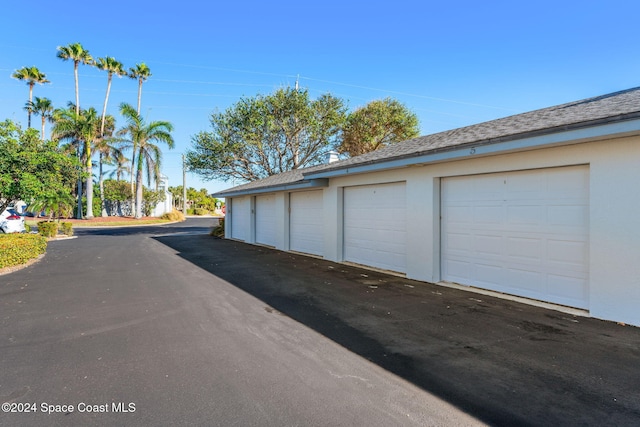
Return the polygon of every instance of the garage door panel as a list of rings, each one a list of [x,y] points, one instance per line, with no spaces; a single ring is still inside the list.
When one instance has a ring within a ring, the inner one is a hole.
[[[516,269],[512,268],[507,270],[507,278],[506,283],[517,283],[519,287],[505,288],[505,292],[513,292],[522,289],[529,292],[529,296],[534,295],[540,295],[540,283],[544,282],[545,278],[543,273],[536,271]]]
[[[406,268],[406,194],[405,183],[389,183],[391,184],[370,185],[344,188],[343,234],[344,260],[356,263],[399,272],[405,272]]]
[[[255,233],[256,243],[272,246],[275,246],[276,234],[275,198],[275,195],[263,195],[256,197],[255,206]]]
[[[506,220],[508,224],[519,225],[527,224],[530,225],[539,225],[544,222],[546,215],[546,209],[542,207],[529,204],[525,205],[508,206],[506,213]]]
[[[506,239],[507,243],[507,253],[513,260],[517,259],[523,261],[536,262],[540,262],[543,256],[544,250],[544,241],[538,238],[524,237],[510,237]]]
[[[573,167],[511,172],[478,176],[447,178],[442,179],[441,201],[442,217],[442,279],[460,283],[586,309],[588,302],[588,229],[589,225],[588,166]]]
[[[489,235],[477,235],[472,238],[474,244],[469,246],[477,249],[480,252],[487,255],[498,255],[503,253],[503,239],[501,236]]]
[[[586,278],[580,278],[557,275],[553,275],[549,274],[549,292],[559,298],[562,298],[566,300],[575,300],[578,295],[580,300],[586,298],[586,294],[584,291],[586,288]]]
[[[566,241],[554,240],[548,240],[548,252],[549,260],[557,264],[561,264],[566,268],[578,267],[580,270],[584,270],[584,260],[587,255],[588,249],[587,242]]]
[[[475,207],[474,212],[474,223],[481,223],[492,224],[500,223],[503,215],[503,211],[502,206],[498,205],[481,205]]]
[[[452,251],[461,251],[465,253],[468,252],[469,248],[473,247],[471,243],[474,237],[474,236],[468,233],[449,233],[446,238],[447,246],[447,250]]]
[[[478,279],[479,282],[489,284],[493,286],[504,282],[504,268],[500,264],[476,263],[475,266],[474,276]]]
[[[578,205],[553,205],[548,207],[549,221],[551,225],[569,226],[576,227],[588,227],[588,210],[586,206]]]
[[[248,239],[250,218],[249,211],[250,207],[249,200],[246,196],[241,198],[233,198],[231,201],[231,238],[237,239],[245,241]]]
[[[322,255],[324,250],[323,207],[323,191],[306,191],[302,192],[290,193],[290,199],[289,244],[290,250],[317,255]]]

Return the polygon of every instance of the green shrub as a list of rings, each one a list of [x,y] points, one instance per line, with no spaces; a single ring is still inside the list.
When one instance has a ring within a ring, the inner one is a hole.
[[[42,254],[46,251],[47,243],[46,239],[42,236],[34,234],[7,234],[5,235],[0,235],[0,268],[14,266],[22,264]]]
[[[31,231],[31,226],[25,222],[25,231],[28,233],[32,232]]]
[[[211,232],[210,233],[211,236],[223,238],[224,236],[225,222],[225,218],[220,218],[217,226],[213,228]]]
[[[195,215],[199,215],[200,216],[202,215],[206,215],[210,212],[206,209],[202,208],[195,208]]]
[[[172,210],[174,211],[167,213],[166,213],[160,218],[172,221],[184,221],[185,219],[184,215],[179,211],[175,209]]]
[[[39,221],[38,224],[38,232],[41,236],[46,237],[56,237],[58,230],[58,223],[51,221]]]
[[[73,236],[73,223],[69,222],[61,222],[60,225],[62,233],[68,236]]]
[[[187,215],[195,215],[195,208],[189,208],[191,209],[187,209]]]

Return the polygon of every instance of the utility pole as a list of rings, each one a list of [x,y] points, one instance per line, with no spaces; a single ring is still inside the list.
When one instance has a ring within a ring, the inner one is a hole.
[[[186,215],[186,199],[187,195],[186,180],[186,174],[185,157],[183,153],[182,155],[183,176],[183,214]]]

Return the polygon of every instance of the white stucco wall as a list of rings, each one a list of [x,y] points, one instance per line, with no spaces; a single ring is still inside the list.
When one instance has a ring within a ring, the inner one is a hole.
[[[416,166],[390,171],[354,175],[330,179],[329,187],[323,189],[324,205],[324,258],[335,262],[343,262],[342,219],[343,188],[349,186],[405,181],[407,201],[407,266],[406,277],[436,283],[441,280],[440,263],[440,179],[444,177],[576,165],[589,165],[590,194],[589,253],[589,312],[591,316],[640,326],[640,224],[640,137],[632,137],[486,157],[475,157],[471,155],[467,159],[424,166]],[[277,193],[276,204],[278,222],[276,248],[288,251],[288,192]]]

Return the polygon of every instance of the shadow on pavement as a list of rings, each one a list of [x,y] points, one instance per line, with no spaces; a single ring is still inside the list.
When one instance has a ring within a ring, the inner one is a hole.
[[[98,228],[82,227],[74,228],[74,233],[79,236],[86,235],[123,236],[147,234],[153,235],[176,234],[208,234],[218,223],[218,218],[209,218],[201,219],[192,220],[180,223],[176,223],[156,225],[143,225],[137,226],[133,225],[121,227],[108,227]]]
[[[487,424],[508,426],[561,425],[637,425],[640,418],[640,377],[636,374],[640,361],[640,329],[562,313],[468,292],[443,287],[305,256],[208,236],[178,236],[154,237],[159,241],[177,251],[184,259],[256,297],[272,308],[311,328],[355,353],[452,404]]]

